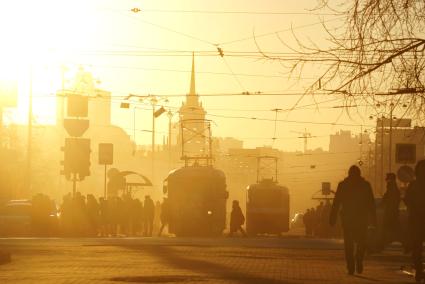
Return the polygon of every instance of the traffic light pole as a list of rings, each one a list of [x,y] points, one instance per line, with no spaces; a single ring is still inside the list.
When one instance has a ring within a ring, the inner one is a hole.
[[[104,168],[104,198],[106,201],[107,197],[107,166],[105,163]]]
[[[73,174],[73,197],[75,197],[76,193],[76,186],[77,180],[76,175],[78,174],[74,173]]]

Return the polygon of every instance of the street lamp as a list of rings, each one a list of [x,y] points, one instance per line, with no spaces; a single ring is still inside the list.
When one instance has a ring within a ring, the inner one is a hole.
[[[141,95],[129,94],[120,105],[121,108],[126,108],[126,109],[130,108],[130,104],[129,100],[134,97],[139,99],[139,102],[143,102],[147,100],[148,100],[152,107],[152,142],[151,149],[152,153],[151,154],[152,180],[155,180],[154,162],[155,158],[155,119],[157,118],[166,111],[162,105],[157,111],[156,107],[158,103],[158,102],[163,101],[168,104],[168,99],[163,97],[152,95]],[[135,114],[134,116],[134,126],[135,124]],[[135,134],[135,126],[134,128],[134,136]]]
[[[135,154],[137,147],[136,126],[136,110],[138,109],[142,109],[143,111],[143,108],[139,108],[136,106],[134,106],[132,107],[133,111],[133,132],[134,150],[133,155]],[[126,102],[122,102],[120,105],[120,108],[125,109],[130,109],[130,103]]]
[[[170,112],[172,111],[170,109],[167,113],[167,116],[169,120],[168,127],[168,149],[171,153],[171,130],[172,122],[172,118],[174,114],[174,113]]]

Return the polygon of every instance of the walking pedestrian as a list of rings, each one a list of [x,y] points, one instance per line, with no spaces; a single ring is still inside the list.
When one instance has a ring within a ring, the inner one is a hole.
[[[170,211],[168,198],[164,198],[162,205],[161,203],[160,217],[161,223],[161,227],[159,231],[158,236],[161,236],[162,233],[166,225],[167,227],[168,225],[171,217],[171,213]]]
[[[410,183],[406,191],[404,200],[408,210],[408,220],[410,239],[412,243],[412,254],[414,266],[416,271],[415,276],[416,281],[419,282],[424,279],[422,256],[422,248],[425,237],[425,160],[421,160],[416,164],[415,171],[416,179]]]
[[[400,192],[396,182],[396,175],[393,173],[388,173],[386,177],[387,189],[382,199],[382,203],[384,211],[383,221],[382,240],[382,248],[389,244],[396,239],[396,235],[397,235],[400,228],[399,225],[399,212],[400,196]]]
[[[152,237],[153,225],[155,214],[155,205],[153,201],[149,195],[145,196],[144,204],[143,209],[144,207],[144,215],[143,213],[144,221],[144,236]]]
[[[244,237],[245,235],[246,237],[246,233],[242,226],[245,222],[245,218],[241,209],[239,205],[239,201],[235,200],[233,200],[232,207],[230,223],[230,231],[229,236],[234,236],[232,235],[238,231],[240,231]]]
[[[363,272],[363,260],[366,247],[368,224],[376,226],[376,213],[373,193],[369,182],[362,177],[360,169],[356,166],[350,166],[348,173],[348,177],[339,183],[334,199],[329,221],[331,226],[335,226],[339,211],[341,216],[344,239],[344,245],[346,262],[348,274],[352,275],[355,271],[360,274]]]

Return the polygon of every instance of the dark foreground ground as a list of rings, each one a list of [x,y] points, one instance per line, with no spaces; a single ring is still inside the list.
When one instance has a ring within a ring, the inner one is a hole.
[[[12,262],[0,265],[0,283],[182,283],[399,283],[413,283],[413,278],[402,272],[400,267],[409,263],[409,257],[401,255],[398,248],[393,248],[382,254],[367,257],[365,271],[362,276],[347,276],[344,264],[341,241],[308,239],[293,237],[281,237],[283,238],[231,239],[227,238],[215,239],[142,238],[88,239],[0,239],[0,251],[9,251],[12,255]]]

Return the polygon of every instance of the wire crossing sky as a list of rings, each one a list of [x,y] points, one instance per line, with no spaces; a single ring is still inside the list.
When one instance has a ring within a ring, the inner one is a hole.
[[[15,111],[8,111],[8,119],[13,122],[25,123],[31,73],[34,98],[34,120],[41,124],[55,122],[55,108],[54,95],[62,86],[71,87],[77,70],[81,67],[92,73],[97,82],[97,87],[111,92],[113,121],[130,133],[133,111],[120,109],[119,105],[128,94],[155,95],[169,98],[169,103],[165,107],[175,113],[189,91],[191,56],[195,54],[196,88],[209,118],[213,120],[213,135],[225,137],[231,136],[236,138],[255,137],[265,139],[245,139],[245,146],[250,147],[268,145],[287,150],[303,149],[302,141],[286,141],[270,138],[292,137],[291,131],[300,131],[306,128],[317,138],[311,139],[311,148],[328,147],[328,135],[342,129],[348,129],[358,133],[361,127],[370,127],[375,123],[367,118],[373,112],[364,106],[355,106],[360,109],[347,115],[347,110],[354,106],[343,105],[341,94],[328,95],[325,91],[314,96],[304,96],[305,88],[317,80],[318,70],[310,69],[301,76],[290,73],[286,63],[296,59],[297,41],[306,41],[319,44],[328,41],[322,25],[332,29],[344,24],[343,18],[337,17],[333,11],[312,11],[317,2],[312,0],[262,2],[241,0],[208,2],[191,0],[175,1],[99,1],[62,1],[42,0],[35,3],[20,0],[0,4],[0,30],[8,39],[0,48],[0,57],[4,63],[0,71],[0,76],[15,74],[19,83],[19,108]],[[151,117],[148,110],[136,109],[139,129],[149,129]],[[167,119],[157,120],[158,135],[166,135]],[[139,134],[137,144],[149,144],[150,133]],[[272,109],[282,109],[277,119]],[[263,54],[267,54],[279,60],[267,60]]]

